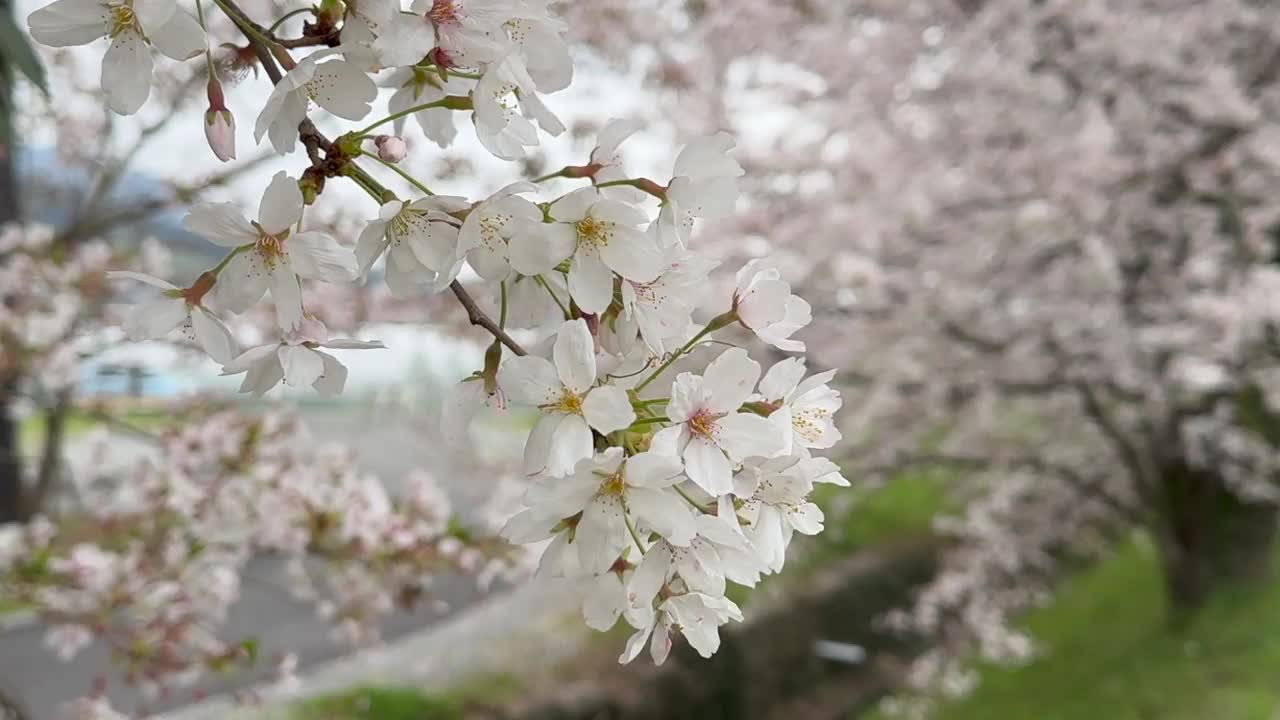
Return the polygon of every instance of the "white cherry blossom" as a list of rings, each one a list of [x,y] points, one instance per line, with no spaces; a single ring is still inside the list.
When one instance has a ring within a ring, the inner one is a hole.
[[[541,222],[542,214],[538,207],[516,193],[531,192],[537,189],[531,183],[515,183],[500,190],[492,196],[471,209],[462,225],[459,240],[459,252],[467,254],[468,261],[477,274],[488,282],[501,282],[509,276],[511,269],[508,257],[508,242],[516,232]]]
[[[674,383],[666,414],[675,424],[660,431],[654,443],[670,443],[684,460],[688,477],[710,495],[720,496],[733,490],[733,466],[750,456],[769,457],[781,451],[786,443],[776,426],[760,415],[738,411],[750,396],[760,373],[760,365],[749,358],[745,350],[734,348],[726,351],[709,364],[704,374],[680,373]]]
[[[88,44],[102,37],[110,38],[110,44],[102,60],[101,85],[111,110],[124,115],[131,115],[140,108],[149,96],[153,77],[152,46],[174,60],[184,61],[200,55],[206,47],[205,33],[194,18],[179,8],[175,0],[58,0],[30,14],[28,21],[32,37],[39,42],[52,47],[68,47]]]
[[[388,110],[392,113],[398,113],[413,107],[438,101],[447,96],[465,96],[469,90],[468,86],[459,79],[451,76],[444,80],[429,70],[416,67],[400,67],[379,83],[384,87],[396,89],[388,101]],[[411,116],[421,129],[425,136],[441,148],[450,147],[457,134],[454,111],[442,106],[416,111]],[[408,117],[401,117],[393,121],[395,134],[403,136]]]
[[[312,319],[305,319],[298,330],[288,333],[279,343],[263,345],[249,349],[223,366],[222,375],[246,374],[239,391],[260,397],[281,381],[292,387],[311,387],[324,397],[337,396],[344,389],[348,371],[334,356],[318,349],[381,349],[386,347],[380,342],[345,339],[330,339],[324,324]]]
[[[736,275],[736,288],[732,305],[743,325],[750,329],[762,340],[784,351],[803,352],[806,345],[801,341],[790,339],[791,335],[809,324],[812,318],[811,309],[806,301],[791,293],[790,284],[781,279],[781,271],[761,259],[754,259],[742,267]]]
[[[842,437],[834,422],[834,416],[842,404],[840,393],[828,385],[837,372],[833,369],[804,379],[805,363],[802,358],[787,358],[772,366],[759,383],[759,398],[774,414],[783,413],[783,417],[789,420],[793,429],[792,440],[795,446],[808,449],[826,449],[834,446]],[[792,452],[789,444],[785,452]]]
[[[354,63],[334,56],[340,50],[330,49],[317,52],[302,59],[282,79],[273,89],[256,121],[255,140],[260,144],[264,136],[268,136],[277,154],[291,153],[296,145],[299,124],[304,120],[313,100],[319,107],[338,117],[349,120],[360,120],[370,112],[372,100],[377,96],[377,88],[372,79]]]
[[[229,362],[238,352],[238,346],[230,331],[216,315],[205,307],[192,290],[179,288],[161,279],[142,273],[126,271],[108,272],[108,278],[135,280],[159,289],[161,297],[141,304],[131,310],[123,325],[126,335],[132,340],[146,340],[163,338],[177,328],[186,337],[197,344],[214,360],[221,363]]]
[[[535,275],[548,272],[559,263],[572,256],[568,276],[569,294],[584,312],[601,314],[612,302],[614,273],[629,280],[642,283],[654,280],[663,269],[663,256],[653,239],[637,227],[647,221],[644,213],[631,205],[603,197],[596,188],[581,188],[550,205],[549,214],[553,222],[529,227],[528,231],[515,234],[510,245],[511,266],[522,274]]]
[[[358,239],[355,252],[361,276],[366,278],[375,260],[386,254],[386,282],[397,297],[407,297],[413,294],[420,283],[430,283],[433,291],[440,291],[456,278],[462,263],[458,240],[461,222],[452,214],[467,208],[470,204],[463,198],[448,196],[429,196],[413,202],[391,200],[381,206],[378,217],[368,223]]]
[[[737,178],[744,174],[743,169],[729,153],[735,145],[733,138],[725,132],[689,143],[676,158],[673,173],[659,217],[660,238],[664,244],[676,244],[686,248],[696,218],[717,219],[731,215],[738,196]]]
[[[279,326],[286,331],[295,329],[302,320],[302,303],[299,277],[330,282],[350,282],[357,277],[358,270],[354,255],[325,233],[314,231],[294,232],[294,226],[302,219],[303,197],[296,181],[282,171],[275,174],[262,199],[256,221],[247,220],[234,203],[207,203],[193,207],[184,220],[184,227],[223,247],[236,249],[236,254],[219,273],[214,292],[220,306],[239,314],[260,300],[267,290],[271,290]]]
[[[557,478],[572,472],[578,462],[592,455],[593,441],[592,430],[605,434],[628,427],[636,417],[625,391],[613,385],[596,386],[596,359],[592,337],[584,320],[576,319],[564,323],[557,332],[552,355],[554,362],[535,356],[515,356],[505,361],[498,371],[498,380],[512,402],[539,407],[541,413],[526,443],[524,462],[525,471],[530,474],[545,472]]]

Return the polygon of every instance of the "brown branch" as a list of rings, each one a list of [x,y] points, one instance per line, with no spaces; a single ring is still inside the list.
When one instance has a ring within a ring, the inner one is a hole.
[[[471,324],[482,327],[510,349],[515,355],[526,355],[527,353],[523,348],[479,308],[475,301],[463,287],[459,281],[455,280],[450,284],[450,289],[461,304],[466,310]]]

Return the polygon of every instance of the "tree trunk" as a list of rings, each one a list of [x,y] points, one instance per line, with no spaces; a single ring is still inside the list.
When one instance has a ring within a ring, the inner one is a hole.
[[[1162,488],[1167,501],[1157,532],[1169,606],[1174,619],[1185,617],[1200,607],[1217,590],[1225,586],[1256,582],[1269,576],[1277,531],[1277,511],[1271,503],[1245,501],[1227,487],[1222,478],[1211,472],[1178,465],[1165,469]]]
[[[22,467],[18,423],[13,411],[13,400],[17,387],[17,378],[3,376],[10,372],[0,367],[0,523],[12,522],[21,518],[22,482]],[[13,70],[0,56],[0,227],[20,220],[20,197],[14,170],[15,132],[13,124],[12,99]],[[12,7],[10,0],[0,0],[0,13],[12,13]]]

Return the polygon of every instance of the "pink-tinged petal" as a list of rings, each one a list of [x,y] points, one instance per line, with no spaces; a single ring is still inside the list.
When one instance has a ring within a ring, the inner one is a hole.
[[[289,177],[285,171],[279,171],[273,177],[260,203],[258,218],[258,222],[268,234],[277,235],[291,228],[302,217],[303,197],[296,180]]]
[[[348,375],[348,369],[330,354],[314,350],[314,354],[320,356],[323,362],[323,371],[321,375],[312,385],[320,396],[326,398],[335,397],[343,392]]]
[[[301,323],[303,316],[301,290],[297,276],[293,272],[291,266],[286,263],[278,263],[269,275],[270,287],[278,324],[281,329],[287,332],[297,329]]]
[[[656,532],[673,545],[681,547],[688,546],[696,534],[694,519],[691,509],[686,502],[672,491],[639,487],[633,487],[626,492],[627,506],[646,527]]]
[[[635,455],[628,459],[624,471],[624,479],[627,484],[634,487],[655,488],[667,488],[683,479],[683,466],[678,457],[650,450]]]
[[[128,279],[138,281],[163,290],[173,290],[179,288],[166,281],[148,274],[130,271],[107,271],[105,274],[108,279],[116,280],[119,279]]]
[[[759,383],[759,392],[766,400],[775,401],[782,400],[788,397],[792,392],[797,390],[806,370],[804,358],[786,358],[773,365]]]
[[[596,377],[596,365],[593,339],[585,321],[580,318],[563,323],[558,332],[553,348],[553,359],[561,383],[572,392],[580,395],[594,384]]]
[[[718,414],[736,412],[750,396],[760,375],[760,365],[749,357],[747,351],[741,348],[733,348],[726,351],[709,364],[703,374],[704,386],[710,395],[707,406],[712,412]]]
[[[635,421],[636,415],[625,390],[615,386],[607,385],[590,390],[583,403],[583,415],[590,426],[602,434],[607,434],[627,427]]]
[[[304,278],[333,283],[345,283],[354,281],[359,275],[359,267],[355,256],[352,251],[339,245],[332,237],[322,232],[308,231],[290,236],[287,242],[291,264],[297,274]]]
[[[712,496],[718,496],[730,493],[733,489],[732,465],[720,448],[705,437],[694,436],[689,441],[683,452],[686,473],[692,481]]]
[[[613,293],[613,272],[593,253],[579,252],[574,258],[570,268],[568,277],[570,293],[573,299],[584,312],[596,314],[603,313],[612,301]]]
[[[606,265],[619,275],[630,280],[643,283],[653,281],[665,268],[663,254],[652,238],[644,233],[630,228],[616,227],[612,230],[610,239],[600,250],[601,258]]]
[[[507,359],[499,369],[497,378],[499,385],[511,400],[519,404],[536,406],[547,405],[558,401],[563,393],[563,387],[555,368],[549,360],[535,356],[515,356]]]
[[[228,328],[218,318],[208,311],[202,308],[191,309],[191,318],[192,326],[197,342],[209,357],[220,363],[230,362],[236,355],[238,351],[238,346]]]
[[[580,415],[566,415],[561,422],[551,443],[547,464],[547,473],[553,477],[561,477],[572,473],[578,462],[592,456],[594,445],[591,430]]]
[[[135,341],[155,339],[163,337],[186,320],[188,310],[185,299],[162,297],[134,307],[122,325],[128,338]]]
[[[617,495],[603,494],[598,496],[585,508],[576,528],[573,544],[577,546],[581,568],[584,572],[595,574],[607,572],[617,559],[628,542],[622,502]]]
[[[281,345],[278,350],[278,357],[284,373],[284,381],[289,385],[295,387],[309,387],[323,375],[325,370],[323,357],[317,352],[301,345]]]
[[[773,457],[782,451],[786,443],[786,437],[782,429],[764,417],[747,413],[734,413],[717,421],[718,432],[717,437],[718,444],[737,462],[751,456]]]
[[[673,646],[668,625],[663,622],[657,622],[653,629],[652,639],[650,645],[650,651],[652,659],[655,665],[661,666],[668,657]]]

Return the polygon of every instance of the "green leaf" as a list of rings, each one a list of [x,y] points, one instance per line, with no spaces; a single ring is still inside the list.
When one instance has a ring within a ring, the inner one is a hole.
[[[25,33],[20,29],[11,13],[7,12],[0,12],[0,55],[6,63],[17,69],[21,73],[44,94],[48,95],[45,69]]]

